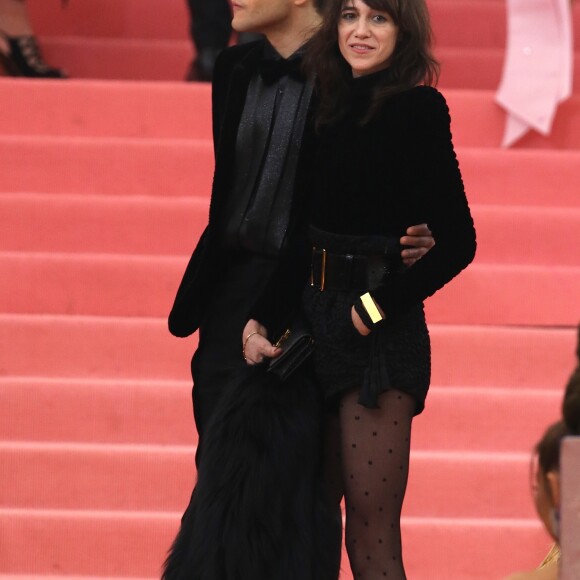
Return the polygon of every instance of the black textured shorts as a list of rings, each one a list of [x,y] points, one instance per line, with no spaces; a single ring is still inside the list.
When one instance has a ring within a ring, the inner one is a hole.
[[[336,403],[341,394],[354,389],[370,389],[362,399],[373,401],[365,406],[378,406],[378,393],[393,389],[403,392],[413,397],[416,402],[416,415],[423,410],[430,381],[430,342],[422,303],[391,322],[380,323],[368,336],[361,336],[352,324],[351,307],[360,292],[349,292],[332,288],[322,291],[308,285],[303,292],[303,307],[312,329],[315,339],[314,364],[317,377],[324,395],[331,405]]]

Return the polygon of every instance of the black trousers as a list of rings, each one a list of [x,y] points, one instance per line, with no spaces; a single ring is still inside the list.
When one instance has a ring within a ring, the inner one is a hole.
[[[200,328],[198,349],[193,356],[191,366],[193,382],[193,408],[198,436],[197,465],[202,452],[204,436],[209,422],[220,403],[225,393],[229,392],[246,379],[250,369],[244,359],[242,352],[242,331],[249,318],[255,301],[272,275],[278,263],[276,259],[254,256],[250,254],[242,254],[230,257],[230,261],[223,266],[223,273],[214,290],[211,302],[208,306],[208,313]]]
[[[190,34],[197,51],[208,49],[222,49],[228,46],[232,31],[231,24],[231,8],[228,0],[187,0],[190,13]]]

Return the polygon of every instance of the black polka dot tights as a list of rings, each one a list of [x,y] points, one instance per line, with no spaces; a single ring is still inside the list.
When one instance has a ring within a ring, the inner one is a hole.
[[[406,580],[402,558],[400,520],[401,510],[408,477],[411,426],[415,404],[412,397],[394,390],[382,394],[379,400],[380,409],[368,409],[358,404],[358,392],[347,393],[341,400],[338,418],[330,418],[328,422],[326,449],[326,479],[332,504],[336,505],[344,492],[346,512],[345,542],[353,574],[355,580],[378,580],[384,578],[391,580]]]

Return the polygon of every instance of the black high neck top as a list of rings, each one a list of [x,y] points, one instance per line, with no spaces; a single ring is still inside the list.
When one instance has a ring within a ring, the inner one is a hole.
[[[388,278],[383,286],[372,293],[388,317],[422,301],[446,283],[472,260],[475,252],[475,233],[451,137],[449,111],[443,96],[435,88],[420,86],[384,98],[372,120],[361,126],[361,120],[367,115],[369,100],[377,85],[383,83],[387,70],[351,80],[350,106],[337,124],[321,131],[310,191],[312,202],[311,225],[320,230],[357,236],[376,235],[401,237],[409,226],[424,223],[429,224],[437,244],[423,259],[400,275]]]

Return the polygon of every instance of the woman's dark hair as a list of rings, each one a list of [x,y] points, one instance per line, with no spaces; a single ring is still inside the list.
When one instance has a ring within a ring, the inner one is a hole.
[[[319,12],[321,15],[327,2],[327,0],[314,0],[314,6],[317,12]]]
[[[570,378],[566,390],[562,406],[562,411],[563,419],[552,425],[547,429],[544,435],[537,445],[535,450],[538,457],[538,462],[541,472],[545,474],[551,471],[559,471],[560,463],[560,445],[563,438],[567,436],[576,436],[580,435],[580,326],[579,331],[577,350],[577,358],[578,366]]]
[[[548,427],[543,436],[537,444],[535,450],[538,460],[538,467],[543,475],[551,471],[559,471],[560,467],[560,447],[563,438],[572,434],[564,422],[561,420]]]
[[[383,99],[393,94],[421,84],[434,85],[438,79],[439,65],[433,56],[431,50],[432,35],[428,10],[424,0],[361,0],[372,9],[387,12],[398,27],[398,37],[396,46],[383,84],[376,88],[371,100],[368,113],[362,122],[369,122]],[[353,0],[325,0],[322,25],[309,44],[309,48],[305,60],[306,69],[311,76],[316,75],[320,102],[317,120],[317,126],[327,125],[336,122],[344,113],[348,106],[350,72],[346,73],[344,60],[338,48],[338,28],[343,8],[352,5]]]
[[[568,382],[565,393],[562,410],[563,417],[568,427],[573,434],[580,435],[580,326],[578,329],[578,339],[576,355],[577,355],[577,366],[575,370],[572,374]]]

